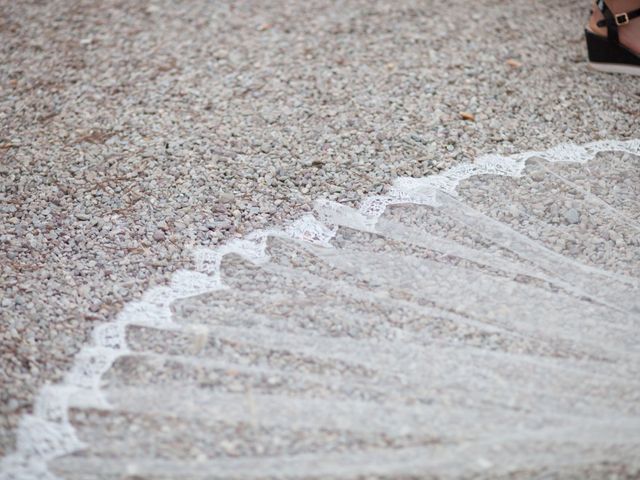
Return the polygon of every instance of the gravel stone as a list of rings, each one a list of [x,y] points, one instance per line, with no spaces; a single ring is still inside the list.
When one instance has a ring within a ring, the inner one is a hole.
[[[545,177],[545,172],[542,170],[535,170],[531,172],[531,179],[537,182],[543,181]]]
[[[156,241],[162,241],[165,239],[165,235],[163,231],[159,229],[153,233],[153,239]]]
[[[580,223],[580,214],[577,210],[572,208],[564,212],[563,216],[569,224],[576,224]]]

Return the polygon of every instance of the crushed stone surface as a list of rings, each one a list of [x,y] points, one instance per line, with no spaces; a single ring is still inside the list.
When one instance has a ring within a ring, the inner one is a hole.
[[[396,176],[425,176],[486,153],[507,153],[546,148],[561,143],[638,137],[640,83],[633,78],[588,72],[582,30],[587,14],[586,2],[479,0],[472,9],[467,1],[451,0],[444,9],[440,2],[407,0],[275,1],[172,2],[168,1],[0,1],[0,285],[0,456],[14,448],[17,419],[32,409],[33,395],[42,384],[59,380],[96,324],[112,319],[122,306],[190,262],[188,251],[194,245],[212,246],[231,238],[296,217],[320,196],[353,205],[365,195],[384,191]],[[581,221],[571,207],[562,214],[570,225]]]

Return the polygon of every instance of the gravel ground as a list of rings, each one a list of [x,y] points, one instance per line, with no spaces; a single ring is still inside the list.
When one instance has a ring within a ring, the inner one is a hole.
[[[581,28],[586,18],[586,1],[477,1],[473,10],[465,0],[451,0],[443,10],[441,2],[409,0],[309,2],[207,1],[0,1],[0,85],[1,270],[0,377],[0,454],[13,449],[16,420],[31,409],[34,391],[45,382],[58,380],[94,326],[113,317],[122,305],[188,262],[188,248],[195,244],[207,246],[292,217],[310,208],[312,199],[322,196],[346,203],[385,189],[397,175],[424,176],[481,154],[545,148],[561,142],[638,137],[640,84],[634,79],[587,72]]]

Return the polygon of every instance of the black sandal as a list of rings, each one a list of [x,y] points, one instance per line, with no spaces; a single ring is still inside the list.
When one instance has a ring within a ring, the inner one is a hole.
[[[640,17],[640,8],[626,13],[614,14],[603,0],[597,0],[597,5],[604,16],[604,20],[600,20],[597,24],[598,27],[607,27],[607,37],[598,35],[587,28],[585,32],[588,50],[589,62],[590,67],[599,71],[611,73],[624,73],[640,75],[640,56],[620,43],[618,29],[628,24],[633,20]]]

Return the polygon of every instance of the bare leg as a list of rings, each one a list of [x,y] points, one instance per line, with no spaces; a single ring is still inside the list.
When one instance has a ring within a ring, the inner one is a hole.
[[[636,53],[640,55],[640,19],[636,19],[628,24],[620,27],[619,32],[620,43],[629,48]],[[626,12],[640,8],[640,0],[606,0],[607,5],[615,13],[619,13]],[[594,12],[589,21],[589,29],[595,33],[603,36],[607,36],[607,27],[597,27],[597,22],[603,19],[603,15],[594,3],[593,8]]]

